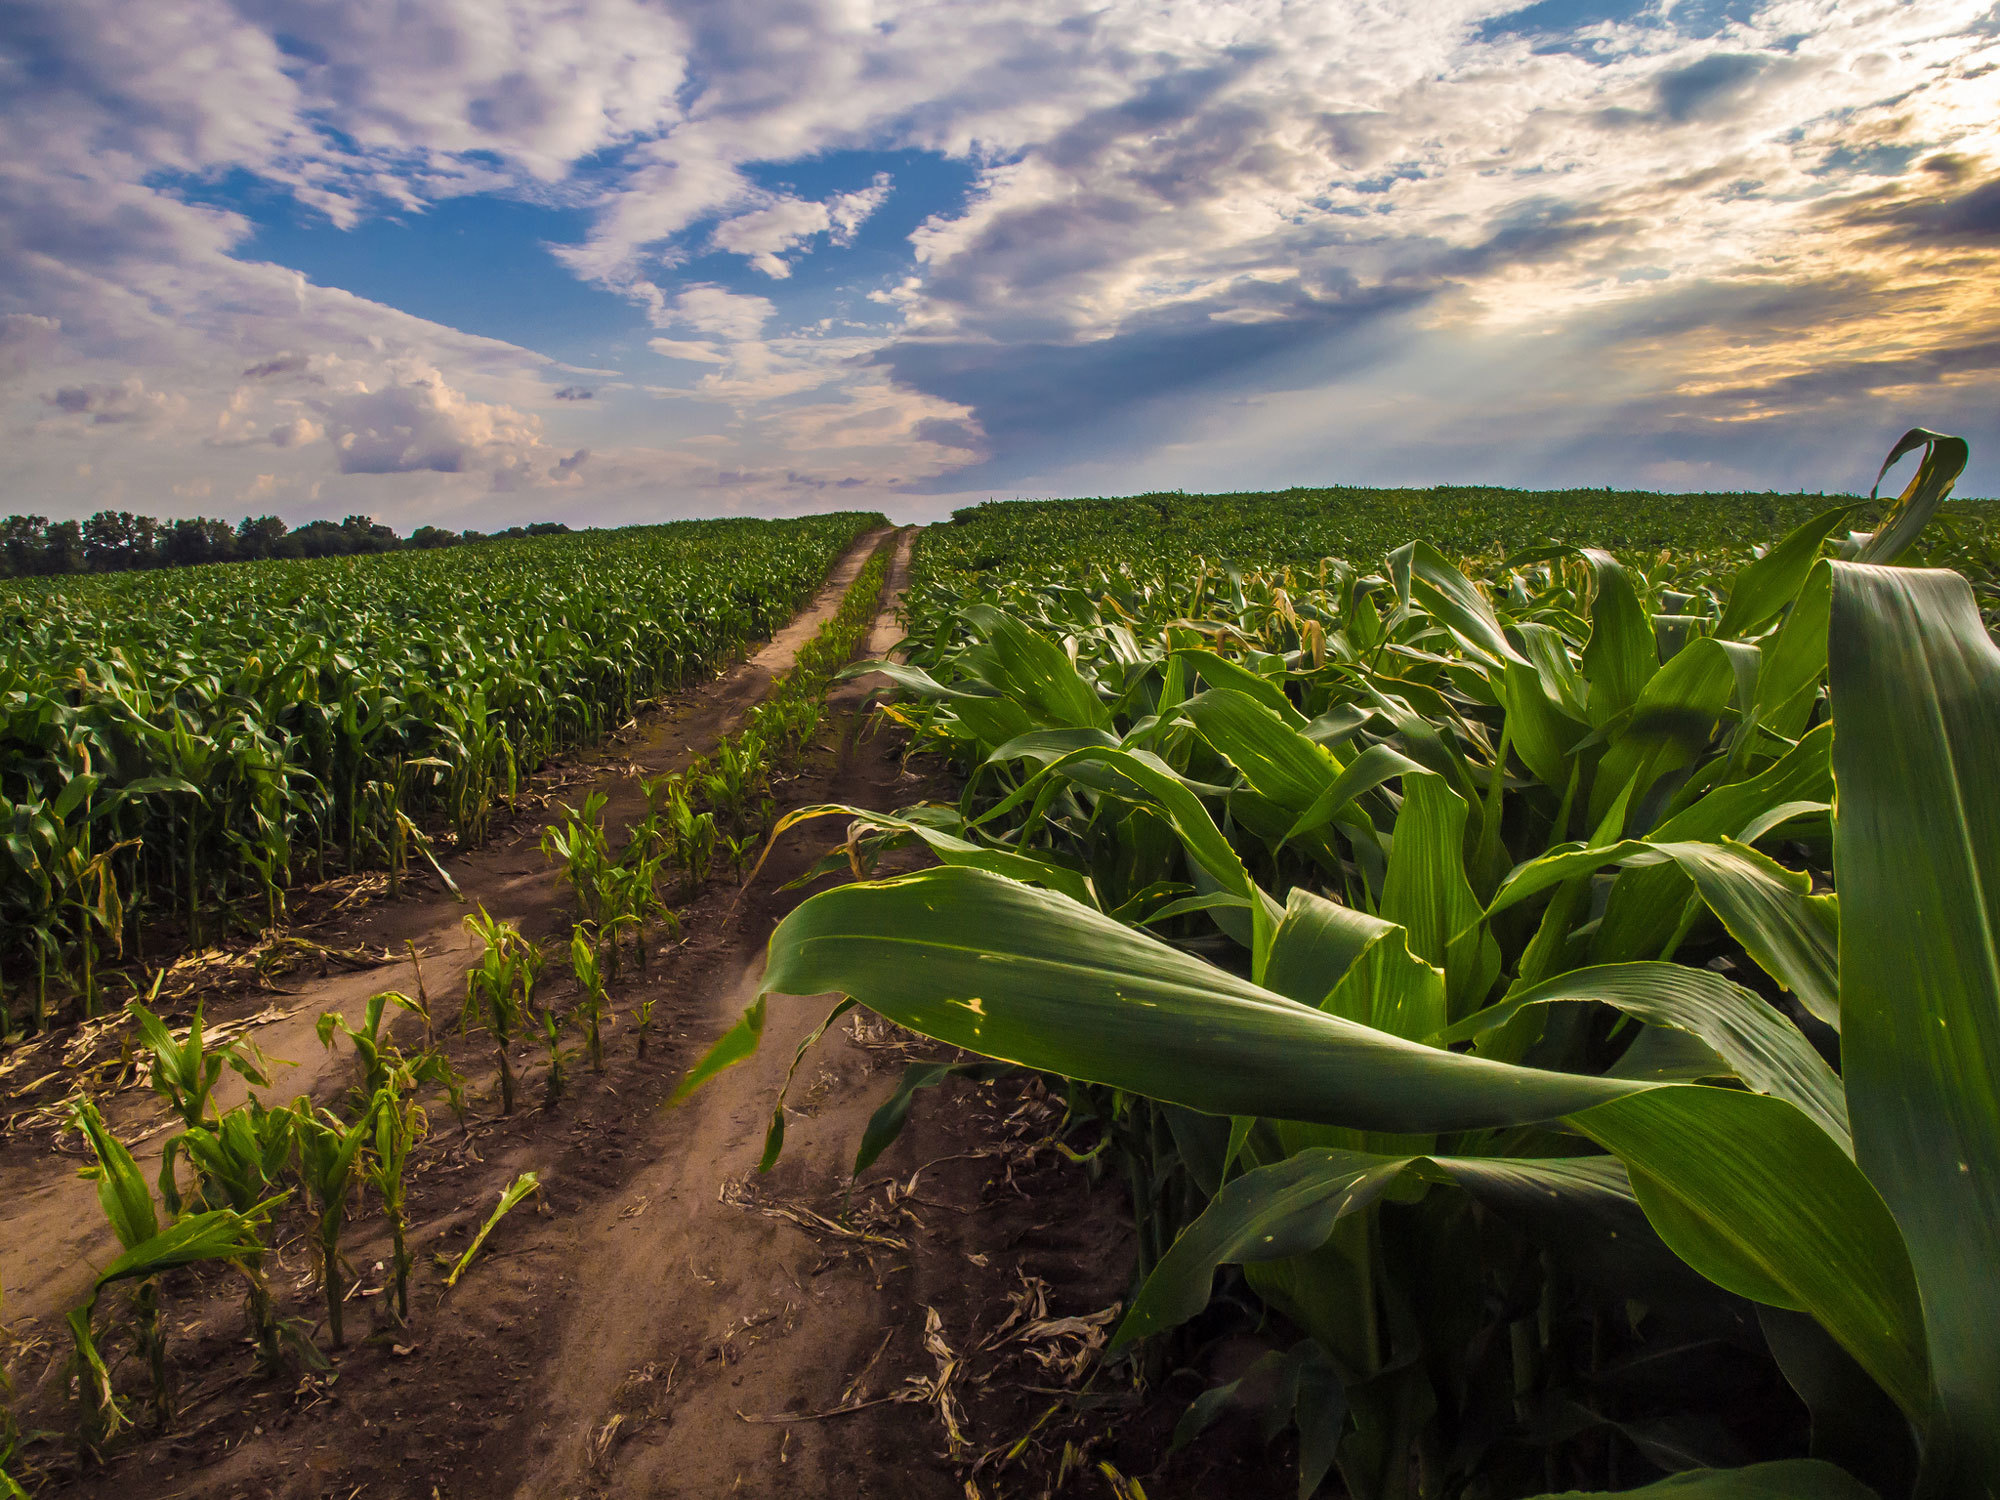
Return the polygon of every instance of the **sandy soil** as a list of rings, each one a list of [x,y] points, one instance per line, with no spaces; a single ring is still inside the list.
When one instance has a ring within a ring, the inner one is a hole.
[[[664,1101],[684,1071],[755,995],[768,931],[806,893],[784,889],[839,832],[831,821],[788,838],[747,891],[718,880],[685,911],[687,937],[621,988],[603,1076],[577,1065],[569,1095],[540,1108],[542,1068],[519,1048],[523,1107],[507,1119],[481,1098],[464,1134],[440,1105],[413,1171],[411,1243],[418,1257],[408,1328],[395,1326],[382,1295],[387,1240],[371,1203],[345,1246],[361,1281],[349,1306],[350,1343],[328,1370],[268,1378],[253,1372],[233,1283],[217,1273],[180,1273],[164,1290],[180,1387],[173,1429],[128,1441],[102,1465],[79,1465],[54,1443],[34,1448],[49,1492],[141,1500],[170,1497],[378,1497],[1117,1494],[1101,1463],[1143,1479],[1151,1496],[1284,1493],[1283,1451],[1265,1451],[1243,1423],[1169,1461],[1166,1435],[1201,1378],[1188,1372],[1145,1391],[1094,1362],[1130,1270],[1128,1216],[1118,1184],[1095,1183],[1053,1145],[1062,1110],[1033,1078],[951,1083],[921,1095],[902,1139],[856,1184],[846,1172],[865,1123],[908,1061],[937,1051],[868,1017],[839,1024],[801,1066],[789,1100],[785,1156],[767,1177],[755,1172],[777,1087],[796,1050],[832,1002],[774,1001],[763,1052],[675,1108]],[[0,1146],[0,1269],[32,1419],[63,1423],[60,1314],[110,1253],[91,1194],[48,1133],[24,1132]],[[680,765],[731,729],[833,607],[867,555],[857,547],[813,607],[753,659],[652,717],[562,794],[609,793],[615,818],[643,807],[631,773]],[[866,679],[841,690],[820,749],[781,800],[893,807],[952,792],[941,769],[907,761],[897,739],[861,733]],[[322,1053],[311,1024],[327,1008],[355,1015],[372,992],[414,986],[406,963],[290,981],[258,1044],[299,1064],[279,1091],[331,1099],[350,1080],[348,1056]],[[470,954],[459,927],[465,909],[438,892],[365,907],[315,934],[323,943],[380,949],[415,941],[439,1012],[454,1010]],[[543,940],[566,932],[568,916],[530,822],[450,868],[466,894]],[[456,1256],[508,1180],[532,1168],[546,1191],[503,1223],[473,1270],[449,1293],[434,1259]],[[291,1313],[316,1317],[303,1226],[291,1224],[272,1276]],[[478,1092],[493,1089],[490,1043],[480,1033],[446,1042]],[[891,608],[914,533],[904,533],[871,650],[897,639]],[[159,1114],[145,1095],[121,1095],[117,1117],[128,1138]],[[631,1016],[646,997],[657,1002],[648,1056],[638,1056]],[[214,1008],[217,1016],[256,1014],[272,997],[254,994]]]

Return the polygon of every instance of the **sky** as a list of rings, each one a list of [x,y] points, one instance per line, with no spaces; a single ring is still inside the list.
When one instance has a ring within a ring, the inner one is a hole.
[[[0,512],[326,516],[485,529],[544,518],[580,525],[869,507],[921,521],[988,498],[1351,483],[1865,491],[1893,438],[1919,423],[1973,440],[1962,494],[2000,495],[2000,10],[1991,0],[1309,0],[0,0]]]

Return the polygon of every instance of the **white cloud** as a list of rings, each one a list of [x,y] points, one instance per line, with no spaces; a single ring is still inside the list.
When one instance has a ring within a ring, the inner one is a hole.
[[[672,320],[725,343],[756,340],[776,312],[774,305],[763,297],[732,292],[716,284],[701,284],[687,288],[675,298],[672,305]]]
[[[486,470],[494,475],[496,487],[516,488],[552,466],[545,461],[539,420],[506,406],[475,401],[449,386],[437,370],[415,365],[397,372],[394,378],[377,384],[359,383],[320,402],[325,437],[331,442],[342,474],[394,474],[428,470],[447,475]]]
[[[763,206],[724,221],[712,232],[712,244],[718,249],[746,256],[757,269],[778,280],[790,276],[791,270],[781,253],[795,249],[818,234],[828,234],[835,245],[849,244],[860,227],[889,196],[892,181],[886,173],[877,175],[870,187],[837,195],[823,202],[812,202],[789,196],[775,196]]]
[[[86,506],[213,471],[214,493],[240,493],[273,466],[273,494],[412,506],[560,479],[605,495],[647,473],[780,498],[850,481],[926,483],[987,453],[1042,456],[1042,425],[1341,345],[1353,355],[1387,319],[1415,348],[1398,370],[1413,396],[1455,388],[1444,351],[1533,340],[1578,364],[1576,421],[1606,423],[1636,382],[1674,410],[1812,411],[1814,371],[1858,369],[1909,406],[1993,381],[1952,352],[1998,334],[1991,247],[1953,205],[2000,169],[1990,0],[1875,6],[1772,0],[1706,36],[1674,28],[1672,7],[1581,28],[1551,48],[1502,0],[1340,0],[1305,10],[1276,0],[996,0],[973,9],[895,0],[747,0],[721,8],[677,0],[366,0],[306,8],[273,0],[48,0],[13,9],[0,51],[0,437],[34,483]],[[511,193],[589,210],[588,238],[554,251],[577,275],[630,296],[658,332],[650,352],[678,362],[673,439],[703,456],[643,458],[633,369],[596,401],[557,405],[548,360],[232,257],[251,227],[237,215],[177,198],[170,184],[241,172],[284,187],[343,224],[472,192]],[[974,170],[969,201],[919,228],[907,276],[877,293],[873,329],[799,327],[779,301],[677,277],[689,256],[719,249],[784,282],[803,255],[848,242],[889,196],[889,181],[815,198],[767,187],[768,166],[853,150],[942,151]],[[1746,346],[1718,311],[1766,289],[1799,289],[1817,310]]]

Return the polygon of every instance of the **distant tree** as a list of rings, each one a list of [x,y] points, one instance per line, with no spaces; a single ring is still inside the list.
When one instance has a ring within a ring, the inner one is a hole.
[[[538,537],[568,533],[572,528],[558,521],[515,525],[490,535],[470,528],[461,533],[430,525],[416,528],[407,542],[389,527],[365,515],[349,515],[340,525],[320,518],[288,532],[278,516],[246,517],[237,525],[201,516],[162,522],[150,517],[106,508],[81,521],[51,522],[41,515],[15,514],[0,518],[0,577],[111,571],[279,557],[321,557],[394,551],[404,546],[435,548],[496,538]]]
[[[310,558],[343,555],[346,550],[346,536],[342,528],[327,520],[317,519],[293,530],[287,540],[296,546],[299,555]]]
[[[349,515],[343,522],[340,529],[348,541],[347,551],[355,554],[384,552],[397,549],[402,543],[392,528],[375,522],[372,517],[361,515]]]
[[[224,521],[196,517],[176,520],[166,532],[161,549],[163,559],[170,565],[183,566],[232,560],[235,556],[236,529]]]
[[[279,556],[288,533],[285,523],[276,515],[256,518],[245,517],[236,529],[235,540],[235,553],[240,560],[261,559]]]
[[[91,572],[107,572],[152,567],[158,562],[159,523],[150,517],[138,516],[130,512],[102,510],[82,522],[82,542],[85,564]]]
[[[85,571],[82,529],[78,521],[66,520],[48,524],[44,534],[44,556],[41,571],[52,574],[65,574]]]
[[[31,576],[42,572],[46,549],[47,518],[39,515],[14,514],[0,521],[0,555],[10,576]]]

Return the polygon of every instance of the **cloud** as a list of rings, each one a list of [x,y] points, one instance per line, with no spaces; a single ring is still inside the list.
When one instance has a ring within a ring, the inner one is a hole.
[[[714,338],[729,342],[743,342],[757,339],[777,311],[767,298],[733,292],[719,285],[709,283],[691,286],[676,297],[672,305],[672,320]]]
[[[56,349],[61,328],[60,319],[24,312],[0,313],[0,380],[5,380],[26,372],[45,359]]]
[[[574,385],[564,385],[553,392],[555,399],[565,401],[587,401],[595,398],[596,392],[591,388]]]
[[[87,416],[93,425],[148,424],[163,421],[184,409],[186,401],[173,393],[151,390],[135,375],[115,384],[90,384],[60,388],[42,397],[45,403],[66,415]]]
[[[340,473],[377,475],[429,471],[453,475],[483,468],[514,483],[536,470],[542,446],[539,421],[509,407],[475,401],[449,386],[435,369],[414,368],[390,382],[336,394],[322,404],[325,435],[334,447]]]
[[[775,196],[765,205],[722,222],[710,236],[716,249],[747,256],[755,268],[778,280],[790,276],[791,267],[780,256],[820,234],[828,234],[835,245],[849,244],[862,224],[881,206],[891,192],[891,179],[888,173],[877,173],[870,187],[837,195],[819,203],[786,196]]]
[[[241,373],[245,379],[265,379],[303,373],[309,369],[310,361],[308,356],[287,351],[270,359],[257,362],[244,369]]]
[[[1000,0],[972,9],[894,0],[859,9],[836,0],[530,0],[282,6],[277,0],[27,0],[12,7],[0,53],[0,433],[26,484],[85,508],[182,482],[240,494],[269,476],[276,495],[444,509],[560,481],[610,506],[664,491],[744,506],[1023,476],[1061,487],[1128,473],[1264,472],[1280,453],[1355,464],[1370,420],[1406,422],[1409,473],[1443,453],[1513,464],[1536,399],[1571,437],[1531,445],[1552,466],[1684,439],[1700,425],[1820,420],[1871,393],[1886,422],[1960,409],[1992,431],[2000,381],[1979,356],[1994,328],[2000,151],[1990,100],[2000,47],[1987,0],[1650,4],[1385,0],[1310,8]],[[630,299],[632,327],[592,348],[562,348],[623,397],[587,408],[538,353],[436,324],[249,258],[254,225],[220,203],[291,202],[345,227],[479,193],[565,209],[585,221],[581,241],[550,247],[571,274]],[[968,182],[896,246],[877,214],[924,202],[916,160],[950,160]],[[1477,368],[1507,395],[1483,402],[1463,382]],[[1401,393],[1392,412],[1362,378]]]
[[[1772,64],[1769,58],[1752,54],[1716,53],[1682,66],[1663,70],[1655,79],[1654,90],[1660,113],[1676,124],[1694,119],[1711,120],[1727,118],[1742,108],[1754,84]]]

